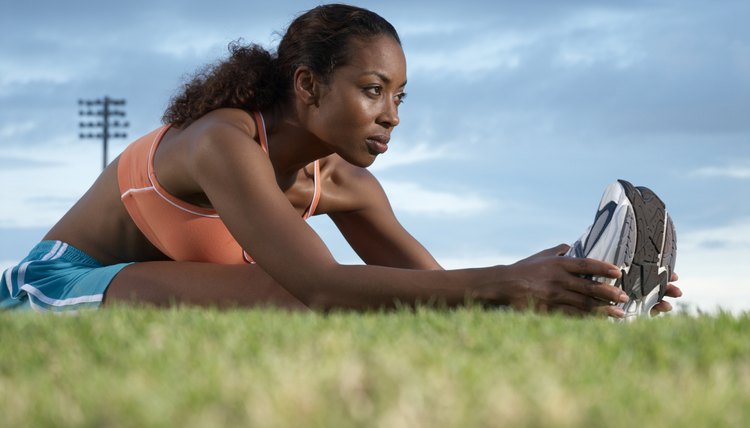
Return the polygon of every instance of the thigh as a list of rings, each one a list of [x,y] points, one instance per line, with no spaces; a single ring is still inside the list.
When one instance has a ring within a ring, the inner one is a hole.
[[[124,268],[115,276],[105,293],[104,304],[121,303],[150,304],[159,306],[180,305],[180,304],[222,308],[233,307],[258,307],[269,306],[293,309],[308,309],[303,303],[291,294],[256,265],[223,265],[208,263],[163,261],[135,263]]]

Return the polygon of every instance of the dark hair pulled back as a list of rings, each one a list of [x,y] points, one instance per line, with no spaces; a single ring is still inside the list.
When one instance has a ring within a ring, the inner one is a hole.
[[[381,35],[388,35],[401,42],[393,26],[374,12],[358,7],[340,4],[330,4],[316,7],[299,16],[290,24],[275,53],[270,52],[256,44],[243,45],[239,40],[229,44],[230,55],[227,59],[206,67],[195,74],[172,99],[162,118],[162,122],[184,127],[209,112],[221,108],[229,107],[254,111],[269,108],[290,98],[294,74],[298,67],[305,66],[326,83],[337,66],[344,65],[347,59],[349,43],[352,37],[369,38]]]

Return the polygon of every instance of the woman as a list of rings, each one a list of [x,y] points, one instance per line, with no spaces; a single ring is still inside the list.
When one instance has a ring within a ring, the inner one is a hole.
[[[606,303],[628,300],[619,289],[580,276],[618,277],[618,268],[602,261],[561,257],[567,246],[549,249],[512,265],[447,271],[398,223],[378,182],[365,168],[387,149],[391,133],[399,123],[398,108],[405,96],[406,65],[398,34],[386,20],[368,10],[342,5],[325,5],[308,11],[291,23],[274,56],[257,46],[231,45],[231,57],[195,77],[172,102],[164,116],[164,126],[136,141],[111,163],[77,204],[55,225],[24,262],[3,275],[2,306],[60,310],[120,302],[135,302],[159,305],[190,304],[221,307],[270,305],[291,308],[377,308],[437,300],[453,307],[471,299],[485,304],[559,311],[572,314],[596,313],[622,317],[621,310]],[[367,265],[348,266],[338,264],[304,218],[314,214],[328,214]],[[657,309],[670,310],[665,301]]]

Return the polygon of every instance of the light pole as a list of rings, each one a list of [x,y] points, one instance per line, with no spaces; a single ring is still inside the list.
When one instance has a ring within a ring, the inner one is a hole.
[[[117,106],[123,106],[127,103],[125,99],[113,99],[106,96],[102,99],[85,100],[81,99],[78,100],[79,109],[79,116],[84,117],[93,117],[87,121],[82,121],[78,123],[81,130],[78,136],[82,139],[102,138],[103,144],[103,169],[106,168],[108,161],[107,151],[109,138],[127,138],[127,134],[123,131],[110,133],[111,129],[116,131],[119,128],[129,128],[129,122],[116,120],[110,122],[111,116],[124,118],[126,114],[124,110],[115,108]],[[94,121],[94,116],[99,116],[102,120]],[[87,127],[90,132],[83,132]]]

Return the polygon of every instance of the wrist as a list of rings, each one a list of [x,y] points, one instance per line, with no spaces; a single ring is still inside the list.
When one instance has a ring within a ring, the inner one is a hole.
[[[481,274],[472,283],[469,288],[469,295],[472,300],[493,305],[508,305],[512,300],[512,294],[514,279],[513,269],[512,265],[499,265],[481,269]]]

